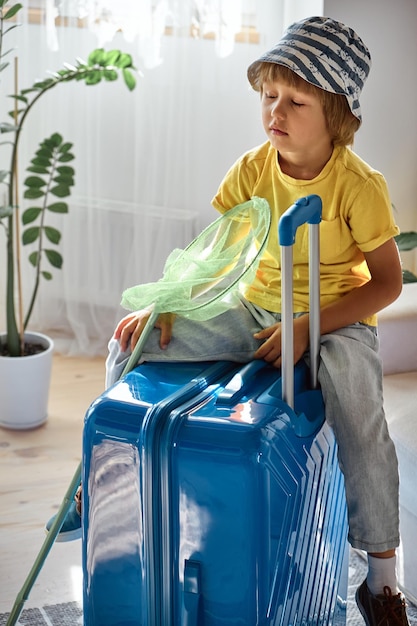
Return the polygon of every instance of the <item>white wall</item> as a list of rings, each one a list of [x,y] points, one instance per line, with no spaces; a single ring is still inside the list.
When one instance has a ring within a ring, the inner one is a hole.
[[[361,99],[363,114],[363,125],[357,136],[355,150],[374,167],[382,172],[388,181],[392,201],[397,210],[397,222],[402,230],[417,229],[417,131],[416,112],[417,90],[416,71],[417,55],[417,0],[324,0],[324,14],[344,22],[356,30],[370,50],[373,62],[372,68]]]

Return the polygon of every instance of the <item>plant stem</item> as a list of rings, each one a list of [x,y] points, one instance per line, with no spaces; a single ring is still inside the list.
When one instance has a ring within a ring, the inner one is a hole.
[[[23,299],[22,284],[21,261],[20,230],[20,215],[18,179],[18,167],[16,166],[14,174],[14,181],[13,181],[15,192],[14,196],[15,208],[16,247],[17,288],[19,320],[20,352],[24,353],[24,337],[23,314]],[[14,63],[14,87],[15,93],[18,93],[18,58],[15,56]],[[14,117],[15,125],[17,125],[18,119],[18,113],[17,100],[15,100],[14,107]],[[18,156],[16,152],[16,164],[18,161]]]
[[[20,356],[20,339],[16,321],[14,302],[14,256],[13,252],[14,234],[14,216],[12,215],[8,217],[8,230],[7,253],[7,275],[6,298],[7,339],[8,350],[11,356]]]

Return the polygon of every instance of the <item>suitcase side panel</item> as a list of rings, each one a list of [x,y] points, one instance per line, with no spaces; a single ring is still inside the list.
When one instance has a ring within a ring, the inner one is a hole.
[[[84,583],[84,624],[90,626],[140,626],[155,623],[154,614],[155,598],[149,598],[153,591],[151,577],[156,578],[147,547],[147,536],[152,529],[147,528],[146,516],[149,506],[147,465],[144,461],[144,431],[152,425],[152,415],[157,418],[159,409],[169,411],[183,400],[184,390],[194,395],[215,379],[237,368],[228,362],[214,364],[200,363],[179,365],[143,364],[99,397],[92,405],[86,416],[83,437],[83,561]]]
[[[338,611],[337,596],[345,549],[347,529],[343,481],[338,467],[335,441],[330,429],[325,423],[317,434],[304,438],[297,437],[288,416],[280,408],[257,402],[256,398],[264,396],[258,389],[253,398],[243,397],[241,402],[227,410],[217,407],[214,398],[201,402],[196,409],[185,410],[181,427],[173,444],[170,488],[173,543],[172,567],[176,581],[173,624],[182,624],[181,617],[184,607],[184,572],[189,561],[199,568],[201,583],[199,604],[204,626],[317,624],[330,624]]]

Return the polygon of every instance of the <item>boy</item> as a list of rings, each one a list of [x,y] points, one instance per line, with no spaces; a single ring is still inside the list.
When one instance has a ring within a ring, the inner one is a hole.
[[[344,25],[329,18],[313,17],[291,25],[277,45],[249,66],[248,77],[253,88],[260,92],[262,119],[268,142],[244,154],[229,170],[212,203],[222,213],[256,195],[268,199],[272,213],[271,235],[254,282],[237,306],[209,322],[198,323],[168,314],[161,315],[140,360],[233,360],[243,362],[259,357],[280,368],[281,362],[280,291],[280,268],[277,226],[280,215],[298,198],[315,193],[324,201],[321,226],[321,358],[319,376],[326,407],[326,418],[334,430],[339,448],[339,462],[345,477],[351,546],[368,552],[368,576],[356,592],[357,604],[368,626],[408,625],[405,603],[397,588],[395,554],[399,541],[397,459],[384,416],[382,394],[382,374],[376,332],[376,313],[398,297],[402,287],[401,265],[393,237],[397,233],[385,180],[349,149],[361,121],[359,96],[370,67],[370,53],[355,32]],[[294,248],[294,310],[304,314],[294,318],[294,357],[297,362],[308,349],[308,258],[305,229],[300,227]],[[149,312],[139,311],[127,315],[119,324],[109,345],[106,382],[111,385],[119,376],[146,323]]]

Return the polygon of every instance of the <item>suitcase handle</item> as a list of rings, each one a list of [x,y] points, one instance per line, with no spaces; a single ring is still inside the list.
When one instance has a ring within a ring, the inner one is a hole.
[[[233,406],[238,399],[244,392],[250,379],[254,377],[258,372],[260,370],[264,368],[269,364],[262,360],[253,360],[242,367],[220,391],[216,399],[216,406]]]
[[[281,318],[283,331],[282,336],[282,396],[284,400],[290,407],[294,409],[294,379],[293,346],[293,246],[297,229],[301,224],[309,223],[309,303],[310,361],[311,385],[314,390],[318,387],[318,374],[320,343],[320,277],[319,270],[320,266],[319,225],[321,220],[322,206],[321,198],[317,195],[310,195],[298,200],[281,216],[278,227],[279,241],[281,249],[281,269],[282,305]]]
[[[322,203],[320,197],[314,194],[305,197],[298,200],[284,212],[280,219],[278,229],[280,246],[292,246],[295,242],[295,236],[298,227],[305,223],[312,224],[317,224],[321,223]]]

